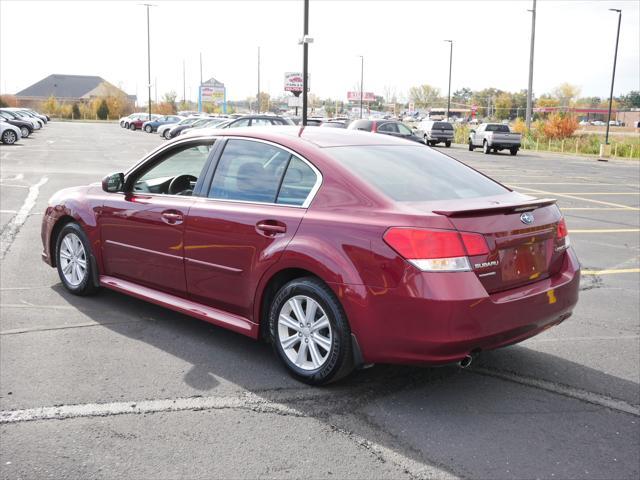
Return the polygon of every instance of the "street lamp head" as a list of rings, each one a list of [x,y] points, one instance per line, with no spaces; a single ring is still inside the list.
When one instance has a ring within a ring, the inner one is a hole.
[[[612,11],[619,13],[621,13],[621,9],[615,9],[611,8],[607,10]]]
[[[314,41],[315,40],[311,37],[307,35],[305,35],[299,40],[298,44],[300,45],[313,43]]]
[[[442,40],[445,42],[453,43],[453,40]]]

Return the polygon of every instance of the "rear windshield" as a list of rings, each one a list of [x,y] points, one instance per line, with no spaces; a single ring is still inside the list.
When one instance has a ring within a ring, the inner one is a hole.
[[[510,131],[508,125],[498,124],[490,124],[486,126],[486,131],[509,133]]]
[[[453,128],[451,124],[446,122],[435,122],[432,127],[433,129],[448,130],[453,130]]]
[[[507,193],[507,189],[454,159],[435,152],[423,146],[351,146],[326,148],[327,152],[352,172],[395,201],[406,202],[435,201],[489,196]]]

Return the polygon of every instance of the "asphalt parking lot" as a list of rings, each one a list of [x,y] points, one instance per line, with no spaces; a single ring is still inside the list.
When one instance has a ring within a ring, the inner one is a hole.
[[[520,345],[482,354],[469,369],[374,366],[326,388],[310,388],[289,378],[267,345],[111,291],[81,299],[65,292],[55,271],[41,261],[40,221],[48,198],[60,188],[97,181],[106,173],[123,170],[163,141],[156,135],[127,131],[114,124],[53,122],[18,145],[0,147],[1,278],[0,319],[0,477],[5,478],[256,478],[543,478],[630,479],[640,476],[640,318],[640,165],[636,162],[600,162],[589,158],[521,152],[516,158],[503,154],[485,155],[460,148],[439,149],[524,193],[556,198],[566,217],[572,242],[583,266],[581,299],[571,319]]]

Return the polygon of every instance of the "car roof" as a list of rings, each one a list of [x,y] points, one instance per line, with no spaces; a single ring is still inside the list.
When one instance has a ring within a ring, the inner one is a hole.
[[[419,144],[388,135],[345,129],[330,129],[313,126],[304,127],[296,126],[271,126],[269,127],[248,127],[223,129],[203,128],[189,134],[191,136],[237,136],[272,141],[276,143],[284,143],[288,145],[296,144],[311,144],[319,148],[362,145],[396,145],[405,146]]]

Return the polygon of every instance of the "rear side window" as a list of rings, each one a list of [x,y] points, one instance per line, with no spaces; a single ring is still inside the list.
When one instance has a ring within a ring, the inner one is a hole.
[[[443,130],[453,130],[453,129],[452,125],[446,122],[435,122],[432,128],[434,129]]]
[[[397,133],[399,133],[398,126],[396,123],[390,122],[388,123],[384,123],[378,126],[377,129],[378,132]]]
[[[229,140],[219,161],[208,196],[215,199],[270,203],[275,203],[279,186],[290,156],[288,152],[267,144],[246,140]]]
[[[283,179],[277,198],[277,203],[280,204],[302,206],[316,183],[317,177],[314,171],[305,162],[294,156],[292,156]]]
[[[356,121],[355,121],[349,125],[349,129],[354,129],[358,130],[371,131],[372,127],[372,123],[371,121],[363,120],[358,120]]]
[[[505,133],[509,133],[510,131],[508,125],[492,124],[488,124],[486,128],[486,131],[496,132]]]
[[[461,163],[444,155],[439,154],[421,146],[412,146],[352,146],[327,148],[326,151],[354,174],[395,201],[404,202],[434,201],[488,196],[508,193],[507,189]]]

